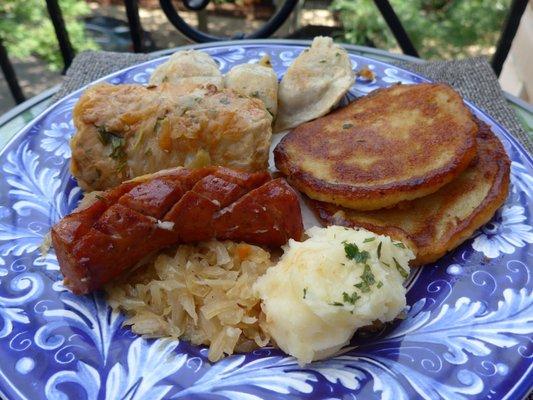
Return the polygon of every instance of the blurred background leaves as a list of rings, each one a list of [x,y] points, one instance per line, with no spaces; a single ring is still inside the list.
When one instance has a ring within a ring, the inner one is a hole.
[[[445,59],[478,55],[491,55],[494,49],[512,0],[389,0],[423,59]],[[36,56],[45,61],[51,70],[58,70],[63,66],[54,31],[47,12],[44,0],[0,0],[0,34],[11,57],[23,60],[31,56]],[[354,44],[371,46],[387,50],[398,50],[397,44],[393,36],[372,0],[333,0],[329,7],[340,24],[338,40]],[[71,41],[77,52],[99,47],[84,28],[83,17],[91,15],[91,9],[85,0],[59,0]],[[218,4],[227,2],[240,3],[234,0],[213,0]],[[248,2],[265,2],[265,0],[245,0]],[[323,2],[326,8],[329,2]]]
[[[60,70],[63,65],[54,29],[49,17],[44,0],[0,0],[0,34],[10,56],[21,59],[31,56],[38,56],[48,63],[49,68],[53,70]],[[81,0],[58,0],[60,5],[72,45],[78,51],[97,49],[97,44],[85,33],[82,17],[88,15],[91,11],[87,3]]]
[[[511,0],[390,0],[391,4],[422,58],[429,59],[444,59],[480,55],[491,55],[497,41],[510,5]],[[334,0],[330,8],[338,13],[343,27],[342,39],[348,43],[366,45],[388,50],[397,47],[395,40],[372,0]]]

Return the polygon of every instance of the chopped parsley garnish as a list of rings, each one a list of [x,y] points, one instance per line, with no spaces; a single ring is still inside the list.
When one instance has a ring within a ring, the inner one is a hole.
[[[390,268],[390,265],[387,263],[383,261],[381,261],[381,263]]]
[[[221,104],[228,105],[230,104],[230,102],[228,98],[221,98],[220,101]]]
[[[343,302],[346,303],[353,305],[354,305],[357,300],[361,298],[356,292],[353,292],[350,296],[348,293],[344,292],[343,293]]]
[[[307,288],[304,288],[303,291],[303,299],[307,298],[306,297],[307,292]]]
[[[118,161],[117,169],[116,167],[117,172],[123,172],[125,168],[127,165],[127,159],[125,158],[123,158]]]
[[[145,154],[144,152],[145,156],[152,156],[152,151],[149,147],[145,152]]]
[[[110,131],[104,126],[96,126],[99,134],[99,139],[104,146],[111,145],[111,152],[109,155],[109,157],[119,162],[119,168],[123,169],[125,165],[127,156],[124,149],[125,143],[125,139],[117,134]]]
[[[377,248],[377,256],[379,260],[381,257],[381,252],[382,242],[380,242]]]
[[[396,242],[392,243],[395,244],[393,245],[399,248],[405,249],[406,248],[404,244],[401,242]]]
[[[362,293],[366,293],[370,292],[370,288],[368,284],[364,282],[360,282],[360,283],[353,285],[356,287],[360,290],[361,290]]]
[[[112,150],[110,154],[110,158],[117,160],[122,160],[126,158],[126,154],[124,150],[125,140],[124,138],[115,136],[111,136],[111,146]]]
[[[324,59],[322,60],[320,60],[319,63],[326,63],[326,60]]]
[[[164,76],[162,80],[162,83],[168,82],[169,80],[168,76]]]
[[[357,263],[362,263],[366,262],[370,255],[367,251],[360,251],[357,245],[353,243],[342,242],[344,243],[344,245],[345,253],[347,258],[353,260]]]
[[[344,129],[348,129],[354,126],[354,125],[350,123],[346,123],[342,125],[343,130]]]
[[[259,96],[259,91],[255,91],[251,93],[251,97],[258,98]]]
[[[381,281],[378,282],[376,287],[379,289],[383,286],[383,282]]]
[[[361,282],[355,285],[358,289],[359,289],[364,293],[366,293],[370,291],[370,286],[371,286],[376,283],[375,282],[375,277],[371,270],[370,266],[366,263],[363,273],[360,278],[361,278]]]
[[[332,302],[334,303],[330,303],[330,305],[335,306],[344,306],[344,304],[340,302]]]
[[[374,241],[376,239],[373,237],[368,238],[364,239],[363,243],[366,243]]]
[[[394,262],[397,269],[403,278],[407,278],[408,274],[408,272],[399,264],[397,260],[393,257]]]
[[[99,195],[95,195],[95,198],[102,201],[105,201],[105,198]]]
[[[96,126],[99,135],[99,139],[100,141],[103,145],[107,145],[110,143],[112,135],[113,136],[115,136],[112,132],[108,131],[106,127],[104,126]]]

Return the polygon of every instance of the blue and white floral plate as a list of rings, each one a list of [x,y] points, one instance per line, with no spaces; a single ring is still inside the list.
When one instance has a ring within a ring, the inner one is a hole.
[[[185,398],[254,400],[278,398],[289,399],[381,399],[444,398],[520,399],[526,394],[533,380],[533,281],[531,276],[533,232],[531,225],[533,182],[533,161],[514,138],[482,111],[471,106],[477,116],[490,125],[501,140],[512,160],[512,185],[508,200],[490,223],[450,254],[418,271],[408,285],[408,317],[373,337],[355,337],[352,345],[335,358],[299,368],[294,359],[275,349],[261,349],[249,354],[238,354],[213,364],[208,361],[206,349],[171,340],[146,340],[121,327],[123,317],[109,308],[101,295],[78,297],[65,290],[54,253],[42,257],[38,248],[52,225],[76,206],[81,194],[69,171],[70,150],[68,141],[74,132],[71,116],[73,105],[81,95],[80,90],[52,106],[16,136],[0,154],[0,392],[9,399],[137,399],[148,400]],[[271,56],[274,68],[280,77],[304,47],[273,42],[215,45],[204,49],[216,59],[224,73],[234,65],[259,60],[265,53]],[[423,77],[369,58],[351,55],[354,69],[368,65],[377,74],[373,82],[357,81],[350,93],[352,97],[398,82],[410,83],[427,81]],[[115,73],[103,80],[116,84],[130,82],[144,83],[162,58]]]

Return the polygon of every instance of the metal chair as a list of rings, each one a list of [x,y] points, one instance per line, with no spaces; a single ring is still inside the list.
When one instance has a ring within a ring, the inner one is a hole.
[[[291,15],[299,0],[285,0],[281,6],[265,24],[254,32],[248,34],[240,33],[232,37],[225,37],[215,36],[197,29],[188,24],[177,12],[171,0],[159,0],[162,9],[169,21],[186,37],[195,42],[200,43],[233,39],[243,39],[266,38],[276,32]],[[508,54],[522,16],[529,0],[513,0],[494,55],[491,62],[493,68],[496,74],[500,74],[504,62]],[[373,0],[403,52],[408,55],[418,57],[419,55],[402,24],[388,0]],[[71,44],[61,11],[57,0],[46,0],[47,8],[54,27],[64,65],[63,73],[69,67],[76,53]],[[134,52],[143,52],[143,32],[139,16],[138,0],[124,0]],[[0,36],[0,65],[9,86],[12,95],[17,104],[22,103],[25,97],[17,79],[16,75]],[[181,0],[187,10],[200,11],[206,8],[211,0]]]

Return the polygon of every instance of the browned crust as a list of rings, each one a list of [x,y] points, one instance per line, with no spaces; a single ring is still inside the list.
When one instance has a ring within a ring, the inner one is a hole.
[[[474,231],[489,221],[500,206],[505,202],[509,188],[510,161],[499,139],[491,132],[489,127],[483,123],[479,123],[480,129],[478,140],[482,149],[478,163],[495,163],[496,172],[493,177],[491,186],[488,193],[472,212],[452,229],[439,238],[434,237],[434,224],[428,223],[420,232],[412,233],[400,226],[388,225],[377,225],[363,221],[350,219],[349,217],[333,217],[336,212],[343,209],[335,205],[313,201],[310,201],[311,207],[317,216],[325,225],[338,224],[355,227],[361,227],[380,234],[384,234],[405,242],[412,247],[417,255],[415,260],[411,263],[414,267],[433,262],[458,246],[470,237]],[[441,214],[437,214],[432,218],[441,218]],[[428,222],[437,222],[429,218]],[[476,168],[475,164],[470,168]],[[444,192],[447,187],[443,187]],[[450,185],[454,185],[453,181]]]
[[[287,178],[292,185],[313,199],[332,203],[346,207],[361,210],[373,210],[392,206],[402,201],[410,200],[431,194],[450,182],[466,169],[476,154],[475,138],[477,131],[477,125],[472,123],[472,128],[464,134],[465,139],[461,146],[456,147],[454,156],[445,166],[437,168],[423,176],[390,183],[365,186],[358,186],[342,183],[330,182],[316,177],[312,174],[302,170],[297,160],[293,160],[288,152],[287,145],[291,138],[302,130],[314,129],[319,130],[323,126],[319,119],[298,127],[285,136],[276,147],[274,151],[274,157],[276,166]],[[366,100],[391,89],[379,89],[361,99]],[[341,113],[345,112],[345,109],[340,109],[326,117],[333,120]],[[449,87],[448,85],[438,84],[421,84],[430,87],[440,86]],[[460,99],[459,94],[454,94]]]

